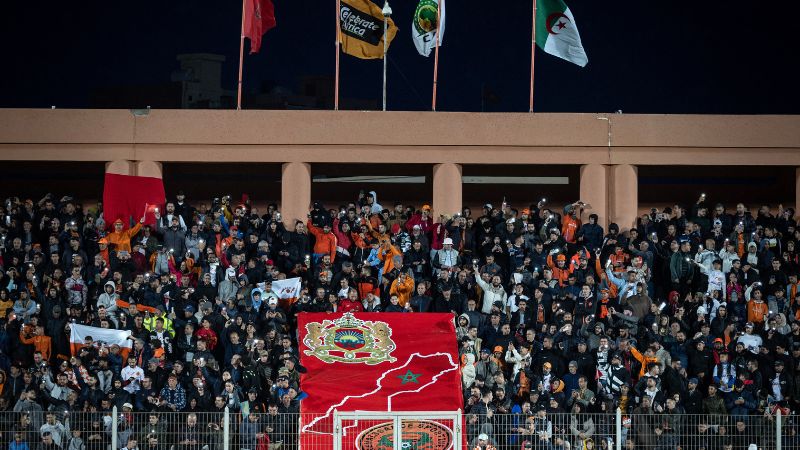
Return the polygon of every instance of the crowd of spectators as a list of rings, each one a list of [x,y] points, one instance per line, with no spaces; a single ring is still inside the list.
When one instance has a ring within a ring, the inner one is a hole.
[[[800,254],[795,247],[800,237],[791,208],[761,206],[754,215],[741,203],[731,211],[700,196],[694,204],[652,210],[632,224],[600,226],[591,206],[582,202],[552,207],[543,199],[526,207],[486,204],[481,211],[433,212],[429,206],[379,205],[376,192],[361,192],[355,201],[329,209],[315,202],[305,221],[284,222],[274,203],[263,211],[225,196],[194,207],[180,191],[156,213],[156,225],[144,225],[144,218],[103,218],[102,205],[82,205],[73,198],[8,199],[0,212],[2,254],[0,288],[0,449],[107,448],[110,408],[117,406],[125,432],[119,448],[214,448],[224,408],[241,415],[236,425],[242,448],[255,449],[265,441],[291,443],[302,398],[296,320],[300,312],[452,313],[456,322],[470,447],[479,448],[608,448],[616,409],[628,417],[649,416],[627,428],[625,445],[674,448],[686,430],[686,415],[706,415],[701,426],[718,448],[747,448],[753,438],[738,438],[773,417],[779,409],[790,421],[800,398]],[[72,355],[69,339],[72,324],[132,331],[133,348],[124,360],[118,346],[97,342]],[[302,277],[302,295],[290,304],[272,292],[272,281]],[[160,432],[167,412],[187,411],[170,443]],[[124,414],[148,412],[148,421],[134,424]]]

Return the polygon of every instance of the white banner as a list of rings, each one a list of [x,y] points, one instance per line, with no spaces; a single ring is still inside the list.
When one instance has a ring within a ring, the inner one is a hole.
[[[302,287],[301,278],[297,277],[295,278],[280,280],[274,280],[272,283],[272,291],[281,299],[285,299],[298,298]]]
[[[94,344],[98,345],[103,344],[108,347],[113,344],[117,344],[122,348],[132,348],[132,341],[127,337],[131,336],[131,331],[127,330],[122,330],[108,329],[96,327],[75,324],[71,324],[71,330],[70,341],[73,346],[83,346],[86,344],[85,337],[90,336],[93,340]]]

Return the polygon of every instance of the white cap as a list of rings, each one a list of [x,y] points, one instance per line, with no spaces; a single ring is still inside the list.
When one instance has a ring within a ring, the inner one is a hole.
[[[487,442],[489,438],[487,434],[486,433],[482,433],[478,436],[478,440],[487,440]]]
[[[445,238],[443,241],[443,245],[453,245],[453,240],[450,238]]]

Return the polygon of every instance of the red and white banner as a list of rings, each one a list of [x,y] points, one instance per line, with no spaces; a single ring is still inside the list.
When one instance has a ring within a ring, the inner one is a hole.
[[[79,354],[80,349],[87,346],[86,337],[92,337],[92,346],[96,347],[100,353],[108,352],[110,347],[115,344],[120,347],[120,352],[124,361],[128,353],[132,348],[132,341],[128,339],[132,332],[128,330],[119,330],[102,328],[75,324],[71,324],[70,343],[72,355],[74,356]]]
[[[456,336],[452,314],[422,313],[300,313],[298,319],[301,363],[308,371],[301,376],[302,390],[309,396],[301,402],[302,413],[301,434],[302,448],[317,448],[323,439],[323,444],[332,443],[333,411],[456,411],[463,408],[460,367],[457,352]],[[386,424],[357,423],[348,429],[348,434],[351,438],[343,448],[370,448],[386,435]],[[452,444],[452,431],[425,421],[417,421],[421,423],[407,425],[444,446],[448,438]],[[365,442],[366,437],[375,435],[375,442]]]

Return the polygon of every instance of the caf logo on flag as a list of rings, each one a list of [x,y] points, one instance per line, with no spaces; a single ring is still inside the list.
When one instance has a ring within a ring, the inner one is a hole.
[[[395,362],[396,358],[392,357],[391,353],[396,349],[396,345],[391,338],[392,331],[386,322],[376,321],[364,321],[355,318],[352,313],[345,313],[341,318],[334,320],[325,320],[321,322],[310,322],[306,324],[307,335],[302,342],[309,348],[303,352],[308,356],[313,356],[327,363],[341,362],[350,363],[364,363],[368,365],[373,365],[385,362]]]
[[[436,31],[437,25],[438,4],[433,0],[422,0],[418,5],[414,17],[414,25],[420,35],[431,32]]]

